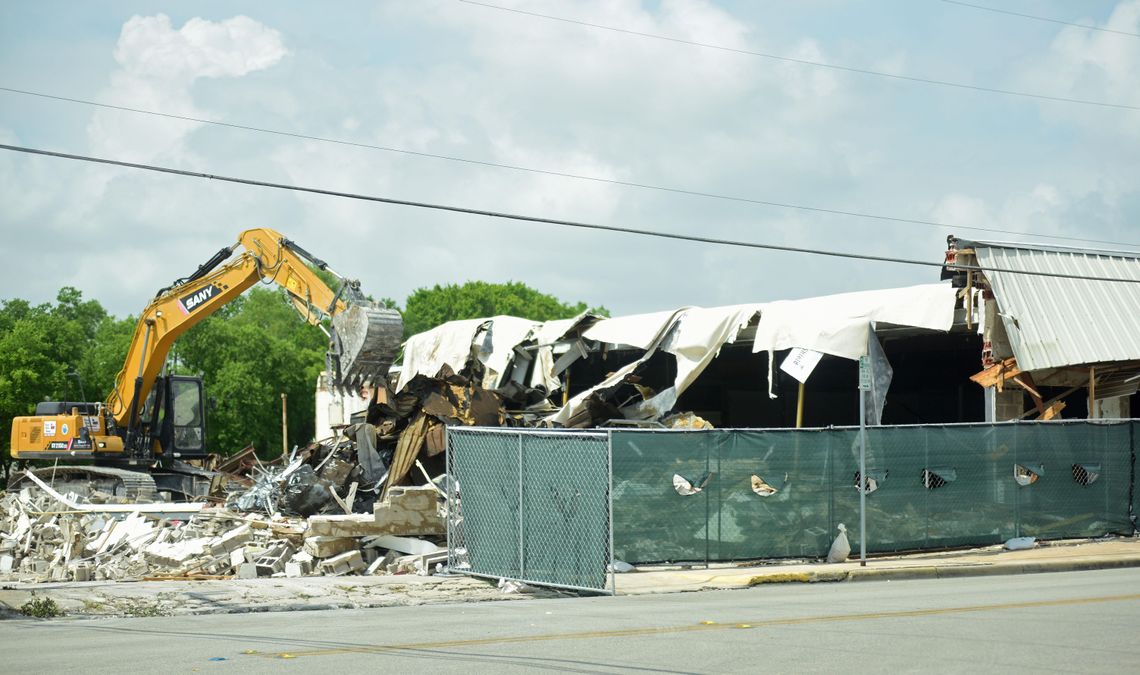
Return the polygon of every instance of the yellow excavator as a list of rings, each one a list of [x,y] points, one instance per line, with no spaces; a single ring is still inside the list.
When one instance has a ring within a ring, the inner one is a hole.
[[[381,381],[396,354],[402,337],[402,319],[397,311],[379,307],[365,300],[357,282],[343,278],[322,261],[273,230],[261,228],[243,231],[236,244],[222,249],[190,275],[159,291],[141,314],[123,366],[105,402],[44,402],[37,404],[34,416],[14,418],[11,434],[11,456],[17,460],[91,460],[94,465],[41,467],[36,473],[60,486],[86,492],[94,490],[141,499],[153,498],[158,489],[183,499],[202,492],[212,475],[184,461],[204,457],[209,453],[204,426],[206,407],[201,378],[162,373],[167,356],[179,336],[259,282],[279,284],[303,318],[323,329],[330,339],[326,365],[330,382],[341,389],[356,389]],[[341,282],[334,292],[310,267],[330,272]]]

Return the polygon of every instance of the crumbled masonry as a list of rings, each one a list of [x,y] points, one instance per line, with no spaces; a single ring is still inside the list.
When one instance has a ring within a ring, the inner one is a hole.
[[[327,524],[336,516],[293,517],[236,512],[222,507],[206,508],[186,521],[130,513],[118,520],[106,514],[69,512],[57,501],[33,487],[0,498],[0,578],[26,582],[240,577],[244,578],[321,575],[410,573],[431,574],[435,563],[446,562],[446,549],[439,545],[440,502],[429,487],[431,499],[414,498],[393,489],[394,500],[378,503],[376,515],[361,514],[349,516],[351,527]],[[414,540],[425,553],[411,556],[376,544],[382,534],[399,534],[396,545],[408,549],[406,536],[429,533],[436,536]],[[415,525],[407,528],[398,527],[401,522]],[[337,530],[337,537],[322,533]]]

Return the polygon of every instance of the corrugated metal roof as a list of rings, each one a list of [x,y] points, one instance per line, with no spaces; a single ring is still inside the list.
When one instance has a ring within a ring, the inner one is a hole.
[[[1140,360],[1140,284],[1043,277],[986,271],[1020,368],[1027,370],[1106,362]],[[1140,280],[1140,258],[1126,253],[1022,246],[971,241],[981,267]]]

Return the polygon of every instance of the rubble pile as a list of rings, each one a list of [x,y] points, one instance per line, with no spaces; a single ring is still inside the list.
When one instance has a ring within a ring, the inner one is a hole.
[[[28,582],[238,577],[243,578],[322,575],[431,573],[446,560],[446,548],[439,545],[445,528],[441,505],[435,487],[396,487],[367,514],[346,514],[305,518],[237,512],[224,508],[204,508],[191,515],[178,514],[174,503],[165,514],[157,504],[134,505],[140,510],[108,511],[100,504],[81,504],[87,511],[73,510],[52,495],[33,487],[6,494],[0,500],[0,577]],[[75,504],[79,498],[71,493],[64,498]]]

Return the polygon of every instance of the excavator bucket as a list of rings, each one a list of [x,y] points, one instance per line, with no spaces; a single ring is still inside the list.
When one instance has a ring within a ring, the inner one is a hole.
[[[330,347],[327,356],[328,373],[333,387],[345,390],[358,390],[362,386],[374,383],[386,374],[399,349],[402,340],[403,324],[399,311],[366,304],[352,304],[344,311],[333,317]]]

